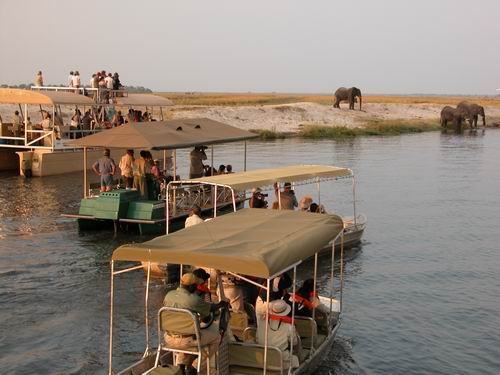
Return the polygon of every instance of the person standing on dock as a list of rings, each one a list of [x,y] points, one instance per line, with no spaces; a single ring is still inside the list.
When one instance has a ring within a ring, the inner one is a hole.
[[[133,185],[133,175],[134,155],[134,151],[130,148],[122,157],[120,161],[119,166],[125,187],[128,190],[132,189]]]
[[[116,169],[116,165],[114,161],[110,156],[110,149],[105,149],[103,157],[98,160],[93,164],[92,168],[95,173],[101,177],[101,192],[110,191],[112,190],[113,181],[113,177],[115,173]]]

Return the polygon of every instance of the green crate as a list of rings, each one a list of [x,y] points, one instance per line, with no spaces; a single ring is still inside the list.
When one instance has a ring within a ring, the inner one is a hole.
[[[92,199],[86,198],[87,199],[82,199],[80,205],[79,214],[92,216],[94,215],[96,199]]]
[[[134,219],[142,219],[144,220],[159,219],[163,218],[165,214],[165,210],[163,206],[154,206],[158,205],[158,201],[137,201],[133,202],[130,202],[128,207],[127,214],[127,218]]]
[[[95,210],[94,213],[94,217],[98,219],[102,219],[117,220],[119,217],[119,212],[117,211],[109,211]]]
[[[119,190],[114,190],[107,192],[102,192],[99,197],[116,199],[122,201],[129,201],[139,199],[139,192],[136,190],[117,189]]]

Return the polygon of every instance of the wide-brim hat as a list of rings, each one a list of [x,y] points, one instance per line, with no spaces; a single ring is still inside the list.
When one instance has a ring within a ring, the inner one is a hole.
[[[286,316],[290,313],[291,309],[290,305],[288,304],[283,300],[282,301],[281,299],[270,302],[269,307],[270,313],[274,315],[281,316]]]
[[[181,285],[183,285],[188,286],[196,284],[197,285],[202,284],[204,281],[195,276],[193,273],[187,273],[183,274],[180,281]]]

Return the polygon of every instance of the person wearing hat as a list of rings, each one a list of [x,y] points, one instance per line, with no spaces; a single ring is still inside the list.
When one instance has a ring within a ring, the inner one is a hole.
[[[101,192],[110,191],[112,190],[113,179],[116,169],[116,165],[114,161],[110,156],[110,149],[105,149],[103,156],[99,159],[93,164],[92,168],[95,173],[100,176],[101,182]]]
[[[211,312],[214,312],[219,309],[228,305],[227,301],[222,301],[216,304],[205,301],[196,291],[198,285],[204,282],[192,273],[185,273],[181,278],[180,285],[177,289],[169,291],[166,295],[163,302],[164,306],[191,310],[189,311],[199,314],[202,321],[207,321],[210,317]],[[211,324],[210,326],[201,330],[200,344],[203,346],[208,345],[208,354],[210,358],[216,353],[220,340],[220,335],[216,324]],[[193,335],[171,335],[166,332],[164,336],[166,343],[170,346],[174,346],[180,349],[192,347],[196,345],[196,337]],[[192,355],[188,355],[180,353],[177,358],[179,363],[184,365],[191,366],[196,357]],[[202,357],[202,363],[206,363],[205,352]]]
[[[276,199],[281,202],[281,209],[295,210],[294,209],[299,206],[293,189],[290,182],[284,182],[284,191],[279,191],[277,182],[274,184]],[[277,197],[279,192],[279,198]]]
[[[282,299],[278,299],[269,303],[268,345],[280,348],[283,353],[283,360],[289,364],[290,364],[290,346],[293,342],[294,352],[300,352],[300,340],[292,321],[291,317],[287,316],[291,313],[291,306]],[[262,323],[258,324],[256,338],[258,344],[265,345],[265,340],[266,324]],[[299,367],[298,359],[294,354],[291,359],[292,367]]]
[[[268,207],[268,203],[266,199],[264,199],[268,196],[267,194],[263,194],[261,189],[257,187],[252,189],[252,195],[250,199],[249,206],[251,208],[266,208]]]

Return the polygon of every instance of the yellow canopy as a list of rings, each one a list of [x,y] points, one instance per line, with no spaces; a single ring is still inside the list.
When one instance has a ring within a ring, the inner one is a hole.
[[[224,215],[211,220],[143,243],[122,245],[111,255],[114,261],[133,261],[181,264],[212,268],[257,277],[268,278],[286,269],[292,265],[315,254],[340,234],[343,229],[343,222],[341,216],[284,210],[256,209],[243,209],[236,212]]]
[[[138,93],[135,94],[131,93],[126,96],[120,97],[115,97],[115,104],[119,106],[152,106],[163,107],[175,105],[172,101],[164,97],[158,95]]]
[[[130,123],[79,139],[67,142],[66,144],[79,147],[131,148],[157,150],[184,148],[199,145],[206,145],[239,141],[255,138],[256,134],[219,122],[205,118],[195,118],[191,119],[180,119],[164,121]]]
[[[295,182],[313,179],[314,178],[331,178],[352,176],[352,172],[350,169],[324,165],[296,165],[269,169],[262,169],[243,172],[204,177],[196,179],[190,181],[202,183],[208,183],[229,186],[236,190],[245,190],[255,187],[272,185],[276,182]]]
[[[13,89],[0,89],[0,104],[17,104],[40,105],[86,105],[90,106],[95,104],[90,98],[83,95],[79,95],[71,92],[61,91],[52,91]]]

